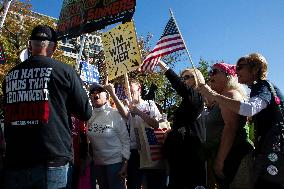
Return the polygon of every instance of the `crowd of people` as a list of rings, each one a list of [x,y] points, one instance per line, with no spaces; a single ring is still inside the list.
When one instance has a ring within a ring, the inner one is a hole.
[[[205,81],[204,77],[198,69],[190,68],[183,70],[179,76],[161,60],[158,64],[161,72],[163,72],[173,88],[182,99],[175,110],[170,128],[162,128],[162,123],[166,122],[154,101],[142,99],[141,92],[141,81],[130,79],[130,95],[127,102],[123,103],[116,95],[114,85],[94,83],[87,89],[73,68],[68,65],[51,58],[57,46],[56,32],[50,27],[39,25],[31,33],[29,47],[32,56],[12,69],[6,76],[2,86],[4,98],[4,125],[0,132],[0,188],[9,189],[56,189],[60,188],[77,189],[95,189],[97,184],[100,189],[183,189],[208,188],[233,189],[284,188],[284,183],[268,180],[262,176],[267,171],[272,177],[280,173],[281,167],[264,167],[261,172],[254,172],[254,160],[262,153],[261,149],[267,139],[266,135],[275,125],[277,115],[276,106],[283,110],[283,96],[279,89],[267,80],[267,61],[260,53],[253,53],[242,57],[237,61],[236,66],[221,62],[213,64],[209,73],[209,80]],[[284,139],[280,137],[277,143],[271,146],[272,154],[268,154],[271,162],[281,161],[276,152],[283,152]],[[253,140],[248,136],[252,131],[252,121],[256,132]],[[250,91],[248,95],[242,84],[247,85]],[[279,127],[279,137],[283,131]],[[149,163],[144,163],[149,155]],[[159,132],[161,139],[154,134]],[[150,138],[144,137],[151,134]]]

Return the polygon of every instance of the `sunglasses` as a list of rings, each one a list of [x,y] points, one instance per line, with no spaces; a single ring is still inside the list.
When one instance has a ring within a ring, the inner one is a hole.
[[[189,79],[193,79],[194,77],[194,75],[185,75],[180,78],[184,81],[185,81]]]
[[[236,71],[240,71],[241,70],[246,66],[249,64],[245,63],[243,64],[238,64],[236,67]]]
[[[213,69],[211,70],[210,70],[208,74],[210,75],[208,76],[213,76],[217,74],[218,73],[224,73],[224,72],[218,69]]]

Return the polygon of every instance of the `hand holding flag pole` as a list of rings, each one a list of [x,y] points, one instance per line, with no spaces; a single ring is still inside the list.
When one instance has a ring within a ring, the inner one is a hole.
[[[161,59],[162,57],[177,51],[185,49],[185,46],[172,16],[167,23],[162,35],[154,48],[147,56],[143,62],[142,66],[141,67],[141,71],[153,71],[154,68]]]
[[[170,10],[171,17],[167,24],[161,37],[158,42],[154,48],[147,56],[143,62],[142,66],[141,67],[141,71],[153,71],[154,67],[158,64],[163,56],[170,54],[177,51],[186,49],[190,62],[194,70],[195,74],[197,77],[198,81],[201,81],[196,73],[196,69],[194,65],[188,50],[186,46],[183,38],[177,24],[172,11]]]
[[[183,43],[185,47],[185,49],[189,58],[189,60],[191,65],[194,70],[196,77],[199,83],[200,83],[200,79],[197,73],[196,72],[196,68],[193,62],[190,54],[187,47],[181,32],[179,28],[173,13],[171,9],[169,9],[171,16],[173,19],[179,33]]]

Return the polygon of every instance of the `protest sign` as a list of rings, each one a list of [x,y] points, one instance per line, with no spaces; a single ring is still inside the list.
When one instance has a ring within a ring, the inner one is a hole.
[[[123,22],[130,20],[135,12],[136,0],[64,0],[59,17],[57,33],[59,39],[67,36],[72,37],[78,36],[85,33],[89,33],[98,30],[103,29],[105,26],[122,21]]]
[[[133,71],[140,67],[141,63],[141,57],[140,50],[138,46],[136,34],[133,21],[121,24],[109,31],[103,34],[102,38],[105,54],[105,59],[107,66],[109,81],[128,72]]]
[[[81,64],[81,74],[80,76],[83,81],[87,83],[91,83],[95,82],[99,83],[99,75],[98,68],[95,66],[88,63],[84,61],[83,61],[79,64]]]

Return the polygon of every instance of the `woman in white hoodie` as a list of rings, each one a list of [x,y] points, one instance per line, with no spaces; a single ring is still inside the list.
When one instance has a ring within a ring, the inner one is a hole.
[[[126,176],[127,166],[127,161],[130,155],[130,140],[125,121],[124,120],[116,109],[113,108],[109,105],[108,100],[109,96],[107,92],[100,84],[94,83],[90,88],[90,97],[94,108],[92,116],[89,122],[89,127],[87,132],[93,152],[94,159],[95,165],[95,172],[96,176],[100,189],[124,189],[124,181]]]

